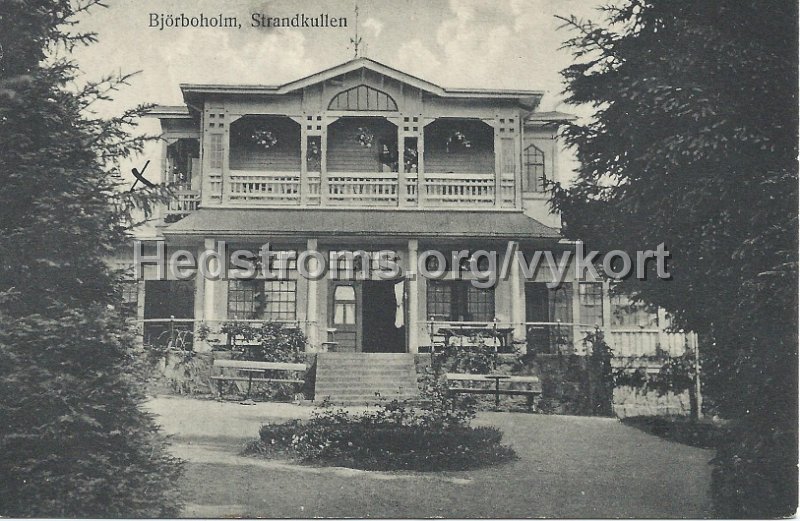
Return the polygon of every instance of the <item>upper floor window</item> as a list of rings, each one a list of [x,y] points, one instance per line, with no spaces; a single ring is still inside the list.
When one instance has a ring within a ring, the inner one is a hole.
[[[524,159],[523,191],[528,192],[543,192],[546,179],[545,162],[545,155],[543,151],[533,144],[529,144],[524,150]]]
[[[355,111],[398,111],[396,102],[389,94],[365,85],[360,85],[341,92],[330,101],[328,108],[330,110]]]

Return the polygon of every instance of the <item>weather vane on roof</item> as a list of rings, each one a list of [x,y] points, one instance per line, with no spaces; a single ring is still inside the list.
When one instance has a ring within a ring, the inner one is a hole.
[[[354,51],[354,58],[359,58],[359,47],[361,43],[362,39],[358,35],[358,25],[359,12],[358,1],[356,0],[354,9],[355,13],[355,33],[354,37],[350,39],[351,44],[352,43]]]

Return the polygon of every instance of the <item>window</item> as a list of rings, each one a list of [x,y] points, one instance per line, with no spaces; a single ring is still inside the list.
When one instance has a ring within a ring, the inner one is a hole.
[[[352,325],[356,323],[356,304],[355,287],[347,285],[340,285],[335,288],[334,297],[334,324],[339,325]]]
[[[269,280],[265,282],[265,313],[264,318],[270,321],[285,322],[296,320],[296,281],[292,280]]]
[[[523,191],[528,192],[543,192],[546,177],[545,166],[545,156],[543,151],[532,144],[525,148],[524,157]]]
[[[470,281],[445,281],[429,280],[427,294],[427,315],[437,320],[470,321],[492,321],[495,317],[495,311],[494,290],[490,288],[485,289],[474,287]]]
[[[223,134],[212,134],[209,138],[209,165],[211,169],[219,170],[222,169],[223,159]]]
[[[649,310],[645,304],[632,302],[626,295],[613,295],[611,299],[611,327],[623,329],[628,328],[654,328],[658,327],[658,316],[656,312]]]
[[[450,320],[452,316],[452,293],[450,284],[441,283],[440,281],[429,280],[427,288],[427,315],[434,320]]]
[[[386,93],[365,85],[360,85],[343,91],[335,96],[329,103],[328,110],[359,111],[398,111],[396,102],[390,95]]]
[[[580,323],[590,325],[603,325],[602,301],[602,283],[583,282],[579,286],[580,317],[579,320]]]
[[[228,293],[228,318],[235,320],[249,320],[258,319],[277,322],[288,322],[296,320],[296,280],[251,280],[229,280]]]
[[[258,318],[259,308],[264,306],[256,300],[260,298],[259,286],[264,281],[254,280],[229,280],[228,291],[228,318],[235,320],[246,320]]]

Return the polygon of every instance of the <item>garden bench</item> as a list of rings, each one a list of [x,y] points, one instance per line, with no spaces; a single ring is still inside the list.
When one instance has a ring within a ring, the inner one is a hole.
[[[269,382],[299,384],[305,384],[303,374],[307,369],[305,363],[269,362],[237,360],[216,359],[213,364],[214,368],[220,369],[220,374],[214,375],[210,378],[217,382],[219,394],[222,395],[223,382],[247,382],[248,386],[245,399],[249,399],[253,382]],[[283,373],[280,378],[267,377],[265,373],[269,371]],[[232,369],[236,371],[236,375],[221,375],[221,369]]]
[[[495,406],[498,407],[500,395],[519,396],[526,396],[528,407],[533,410],[534,398],[542,394],[541,384],[539,378],[535,376],[517,376],[502,374],[478,374],[446,373],[445,377],[449,393],[475,394],[495,394]],[[493,387],[466,387],[476,382],[483,384],[494,383]],[[526,388],[512,388],[510,384],[523,384]],[[501,383],[508,384],[501,387]]]

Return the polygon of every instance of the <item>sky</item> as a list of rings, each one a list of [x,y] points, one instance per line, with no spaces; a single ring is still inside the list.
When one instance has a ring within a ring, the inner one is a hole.
[[[137,103],[182,104],[179,83],[234,83],[281,84],[352,59],[355,27],[354,0],[108,0],[109,8],[96,8],[80,19],[79,30],[96,32],[100,42],[73,52],[87,80],[119,72],[141,71],[128,87],[117,93],[113,102],[99,109],[104,114],[116,113]],[[597,0],[359,0],[359,32],[362,55],[445,87],[487,87],[542,90],[546,92],[539,110],[571,111],[562,101],[563,86],[559,71],[570,64],[570,52],[559,48],[570,35],[556,15],[598,19]],[[252,12],[281,17],[303,13],[311,17],[325,12],[331,17],[347,17],[348,28],[257,28],[249,26]],[[237,16],[241,29],[212,28],[150,28],[152,13],[177,16]],[[148,121],[141,130],[158,133],[158,122]]]

